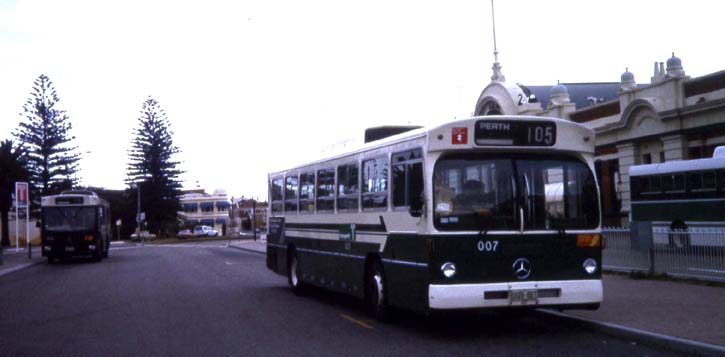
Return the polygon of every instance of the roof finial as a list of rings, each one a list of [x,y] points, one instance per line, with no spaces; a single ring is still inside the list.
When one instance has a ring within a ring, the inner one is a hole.
[[[501,67],[498,61],[498,55],[496,39],[495,24],[494,1],[495,0],[491,0],[492,14],[493,39],[494,45],[494,63],[492,68],[493,72],[493,76],[491,77],[492,81],[496,81],[503,82],[505,81],[505,76],[501,72]]]

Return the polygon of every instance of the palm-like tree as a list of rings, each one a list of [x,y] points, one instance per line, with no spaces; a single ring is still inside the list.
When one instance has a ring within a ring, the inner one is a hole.
[[[12,195],[17,181],[27,181],[29,174],[26,167],[27,157],[27,152],[21,144],[14,148],[11,140],[0,141],[0,216],[2,228],[1,237],[1,246],[9,246],[10,242],[9,237],[8,216],[12,203]]]

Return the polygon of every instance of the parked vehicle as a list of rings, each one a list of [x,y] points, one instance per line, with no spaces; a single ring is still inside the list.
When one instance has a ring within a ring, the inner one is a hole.
[[[199,225],[201,226],[195,226],[193,232],[195,236],[214,237],[218,236],[219,235],[218,231],[209,226]]]
[[[145,240],[152,240],[156,238],[156,235],[145,230],[144,230],[140,232],[140,237],[139,235],[135,233],[131,234],[130,239],[133,241],[138,241],[142,239]]]
[[[191,238],[195,237],[195,235],[192,231],[191,229],[183,229],[177,233],[177,238],[182,239]]]

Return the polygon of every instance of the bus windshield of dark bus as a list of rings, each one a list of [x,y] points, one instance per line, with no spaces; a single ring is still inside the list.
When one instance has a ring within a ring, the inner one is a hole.
[[[67,231],[94,230],[96,219],[96,207],[90,206],[77,206],[73,207],[68,206],[64,207],[47,207],[43,208],[43,220],[44,228],[49,231]]]
[[[434,226],[440,230],[510,230],[519,229],[523,220],[523,228],[529,230],[585,229],[596,228],[599,222],[599,206],[594,175],[585,163],[575,158],[563,156],[511,155],[502,156],[468,154],[443,157],[436,165],[433,180]]]

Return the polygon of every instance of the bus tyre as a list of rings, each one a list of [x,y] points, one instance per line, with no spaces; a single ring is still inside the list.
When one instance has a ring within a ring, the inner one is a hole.
[[[300,280],[301,274],[301,270],[299,265],[299,261],[296,253],[293,249],[288,260],[288,282],[294,293],[298,295],[302,295],[305,291],[305,284]]]
[[[689,238],[688,227],[686,223],[682,220],[678,219],[671,223],[670,229],[669,240],[670,247],[674,249],[684,249],[689,248],[690,244]]]
[[[382,264],[377,260],[372,263],[371,267],[366,275],[367,279],[366,284],[366,302],[370,313],[377,321],[384,322],[388,321],[390,313],[387,303],[387,298],[385,286],[385,279]]]
[[[54,263],[56,258],[52,255],[49,255],[47,256],[48,264],[52,264]]]

